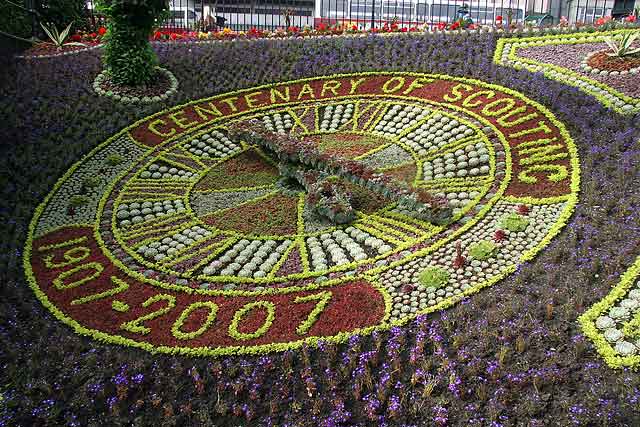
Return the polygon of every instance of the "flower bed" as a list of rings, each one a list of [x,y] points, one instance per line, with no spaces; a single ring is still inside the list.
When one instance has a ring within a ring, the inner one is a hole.
[[[561,123],[543,107],[506,88],[438,75],[366,73],[284,82],[197,101],[147,118],[108,140],[67,173],[33,219],[25,261],[36,294],[62,320],[74,326],[77,331],[117,343],[172,353],[215,355],[281,350],[323,340],[340,340],[392,324],[401,324],[420,314],[445,308],[510,274],[518,263],[530,259],[556,234],[572,213],[578,191],[579,167],[573,142]],[[322,153],[314,140],[285,135],[339,134],[343,131],[371,136],[378,143],[353,161]],[[348,193],[338,181],[316,189],[320,171],[385,196],[384,208],[364,213],[358,205],[341,206],[336,200]],[[284,191],[265,174],[276,160],[284,177],[295,177],[303,187],[296,192]],[[436,267],[447,273],[447,281],[436,286],[419,282],[423,269]],[[221,335],[230,319],[246,319],[248,333]],[[398,181],[389,172],[409,164],[415,165],[410,182]],[[407,160],[396,165],[393,155],[380,165],[380,153],[395,147]],[[87,182],[97,169],[105,170],[103,178],[77,189],[75,182]],[[287,275],[280,271],[293,255],[299,268]],[[309,305],[297,302],[323,301],[301,325]],[[254,152],[254,166],[234,157]],[[151,312],[146,308],[162,301],[167,305]],[[121,162],[105,163],[105,159],[117,157]],[[53,279],[54,287],[41,286]],[[96,217],[93,227],[84,225]],[[476,250],[491,245],[492,251]],[[378,159],[369,167],[370,156]]]
[[[495,231],[480,239],[471,239],[471,227],[440,247],[449,251],[438,266],[420,267],[420,255],[376,269],[392,274],[405,265],[399,284],[381,279],[384,289],[367,292],[368,283],[330,265],[332,259],[319,236],[308,245],[291,247],[284,263],[264,283],[265,298],[245,297],[228,306],[223,294],[246,292],[242,287],[260,278],[213,282],[211,288],[188,290],[181,276],[139,269],[141,288],[126,273],[135,256],[109,250],[122,264],[102,272],[123,280],[128,290],[117,280],[101,289],[89,282],[61,291],[49,280],[42,290],[71,296],[59,309],[82,325],[94,338],[79,336],[45,310],[28,285],[20,262],[30,218],[40,202],[78,159],[124,128],[166,108],[157,104],[129,106],[93,95],[91,86],[101,67],[97,52],[42,62],[24,61],[5,69],[12,75],[2,83],[0,106],[9,126],[1,162],[10,179],[2,190],[3,254],[0,340],[4,382],[0,386],[0,420],[9,425],[89,425],[111,420],[114,424],[193,425],[449,425],[472,426],[527,423],[531,425],[623,425],[635,422],[639,379],[630,369],[611,371],[579,328],[576,318],[610,291],[638,255],[637,199],[638,175],[637,125],[631,116],[609,110],[580,90],[536,73],[495,65],[487,54],[494,51],[497,34],[454,34],[405,37],[363,37],[197,44],[182,46],[166,43],[158,51],[162,66],[172,70],[181,83],[174,104],[272,83],[372,70],[389,73],[402,69],[422,74],[464,76],[510,89],[543,106],[566,127],[580,155],[581,190],[574,214],[565,226],[534,259],[520,264],[500,282],[443,310],[427,304],[428,315],[411,314],[412,300],[423,301],[419,287],[436,288],[435,298],[447,299],[447,280],[460,281],[450,271],[457,265],[502,266],[486,256],[500,255],[513,239],[508,228],[536,231],[540,209],[521,202],[497,218]],[[106,183],[125,179],[132,160],[155,148],[164,158],[135,166],[140,178],[162,187],[169,193],[154,214],[192,210],[199,218],[267,196],[278,179],[277,169],[257,153],[252,164],[230,163],[248,149],[205,124],[185,129],[178,139],[154,148],[131,143],[128,136],[112,141],[119,154],[98,157],[99,149],[73,170],[87,174],[67,192],[62,184],[49,201],[60,200],[58,222],[73,212],[75,224],[86,224],[60,239],[94,236],[95,221],[86,211],[100,204]],[[184,357],[166,355],[146,344],[169,338],[181,346],[213,336],[248,348],[282,326],[282,304],[292,303],[290,332],[294,336],[330,336],[336,330],[325,329],[327,316],[338,319],[337,329],[356,325],[342,314],[356,306],[368,313],[360,321],[375,323],[380,291],[399,294],[383,305],[391,324],[394,309],[403,317],[396,327],[382,327],[346,338],[322,339],[292,349],[254,356]],[[372,130],[352,152],[354,158],[366,153],[369,164],[408,182],[420,173],[435,182],[452,161],[425,158],[421,170],[407,153],[420,150],[420,140],[404,148]],[[344,276],[302,285],[318,289],[296,294],[286,289],[290,279],[313,265],[311,251],[324,254],[328,268]],[[103,324],[109,315],[129,344],[158,354],[101,341],[110,339],[89,328],[96,318]],[[189,202],[179,194],[180,186],[190,183],[206,158],[230,158],[197,182]],[[416,229],[426,224],[387,222],[385,238],[423,239]],[[364,217],[374,216],[389,203],[364,191],[359,195]],[[318,143],[330,149],[336,146],[333,115],[319,123]],[[229,231],[213,237],[208,226],[200,224],[186,233],[207,238],[201,245],[218,245]],[[485,166],[482,148],[473,146],[453,160]],[[85,260],[108,266],[101,247],[80,242],[92,251]],[[356,101],[320,99],[307,101],[308,105],[343,104],[341,115]],[[166,314],[119,329],[120,324],[168,307]],[[182,144],[182,158],[165,158],[171,143]],[[50,263],[70,261],[62,256],[72,246],[57,249]],[[92,300],[73,301],[96,291],[115,293]],[[253,176],[261,185],[235,194],[227,190],[249,185]],[[64,279],[63,287],[93,271],[87,269]],[[154,140],[154,133],[141,129],[135,139]],[[486,152],[497,165],[499,152],[494,143]],[[153,291],[133,299],[123,298],[145,288]],[[420,99],[391,100],[395,102],[424,105]],[[344,132],[342,139],[357,144],[353,132]],[[130,244],[144,244],[144,236],[131,236]],[[461,106],[462,99],[440,106],[449,114],[451,104]],[[180,168],[165,161],[180,160],[187,166]],[[195,135],[207,131],[214,143]],[[85,249],[68,254],[70,258],[82,257]],[[281,112],[280,128],[290,131]],[[301,120],[302,125],[316,127],[312,120]],[[475,117],[463,117],[475,129]],[[170,287],[146,287],[155,281]],[[234,179],[218,180],[235,170]],[[278,244],[266,254],[280,254]],[[237,120],[253,113],[238,112]],[[348,189],[355,198],[359,186]],[[267,106],[257,116],[273,111]]]
[[[638,339],[640,332],[640,257],[633,266],[623,274],[619,282],[604,299],[596,304],[579,318],[586,335],[594,342],[598,351],[606,361],[608,365],[615,368],[628,367],[637,368],[640,363],[640,343]]]
[[[595,34],[572,34],[525,38],[517,40],[505,39],[499,41],[494,58],[497,63],[543,73],[551,78],[563,80],[600,99],[604,104],[624,113],[634,114],[640,111],[640,69],[635,59],[617,60],[629,65],[612,70],[601,70],[596,67],[601,63],[589,65],[589,60],[593,60],[593,55],[601,55],[600,51],[605,48],[604,39],[611,36],[618,37],[630,32],[637,32],[637,29],[607,31]]]

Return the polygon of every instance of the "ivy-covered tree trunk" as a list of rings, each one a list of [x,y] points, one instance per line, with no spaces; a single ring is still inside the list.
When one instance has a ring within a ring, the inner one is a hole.
[[[111,77],[111,81],[116,84],[134,86],[146,84],[151,81],[155,73],[155,67],[158,63],[158,59],[149,42],[149,36],[157,22],[168,9],[167,0],[104,0],[100,9],[108,18],[106,43],[103,58],[104,64]]]

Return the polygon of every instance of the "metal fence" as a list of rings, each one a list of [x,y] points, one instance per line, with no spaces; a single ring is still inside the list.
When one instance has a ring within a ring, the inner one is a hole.
[[[170,0],[170,17],[161,27],[170,30],[214,30],[227,27],[237,31],[246,31],[252,28],[264,30],[292,27],[297,28],[339,25],[355,26],[361,29],[379,28],[387,24],[395,23],[401,28],[426,25],[434,27],[441,23],[452,23],[464,12],[477,24],[493,25],[500,17],[503,25],[528,23],[532,25],[550,25],[559,23],[562,16],[571,24],[580,23],[591,24],[605,16],[621,17],[631,14],[635,8],[640,8],[640,0]],[[92,0],[87,0],[87,9],[92,20],[96,20]]]

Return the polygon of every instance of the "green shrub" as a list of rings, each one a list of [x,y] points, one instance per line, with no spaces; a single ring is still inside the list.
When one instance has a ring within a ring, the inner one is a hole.
[[[449,272],[439,267],[428,267],[420,273],[418,279],[420,283],[426,287],[432,287],[436,289],[445,286],[449,279]]]
[[[472,259],[479,260],[486,260],[494,256],[497,250],[497,245],[490,241],[484,240],[470,246],[469,251],[469,255]]]
[[[107,24],[108,32],[105,38],[106,44],[104,49],[103,62],[114,84],[136,86],[148,83],[152,80],[156,72],[154,68],[158,63],[158,59],[149,42],[149,36],[159,20],[163,18],[169,10],[167,0],[98,0],[98,10],[108,18]]]

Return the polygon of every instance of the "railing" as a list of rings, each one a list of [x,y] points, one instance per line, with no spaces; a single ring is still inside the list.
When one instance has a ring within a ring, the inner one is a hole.
[[[237,31],[246,31],[252,28],[267,30],[283,29],[288,27],[315,28],[322,24],[327,26],[336,25],[355,26],[359,29],[377,28],[394,23],[401,28],[426,25],[431,27],[454,21],[465,12],[478,25],[493,25],[500,19],[503,25],[528,23],[532,25],[550,25],[559,23],[562,16],[571,24],[579,23],[592,24],[604,16],[622,17],[632,13],[634,9],[640,7],[640,0],[344,0],[170,0],[171,17],[161,26],[167,30],[208,31],[227,27]],[[96,25],[93,0],[87,0],[87,12]]]

